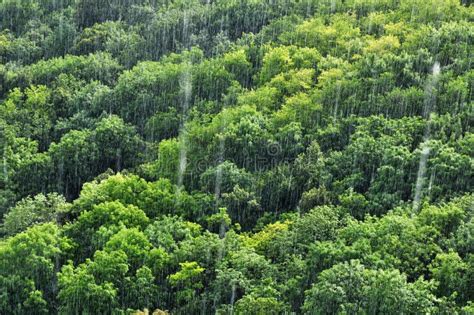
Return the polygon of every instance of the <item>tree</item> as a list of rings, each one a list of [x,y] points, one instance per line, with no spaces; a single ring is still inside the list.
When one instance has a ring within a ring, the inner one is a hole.
[[[269,279],[264,281],[262,285],[253,289],[249,294],[247,294],[236,302],[235,307],[235,314],[279,314],[287,312],[287,306],[282,302],[278,291],[274,288],[274,284]]]
[[[118,232],[122,231],[127,232],[126,228],[135,228],[144,229],[148,223],[149,219],[144,212],[135,206],[131,205],[126,206],[118,201],[111,201],[98,204],[93,206],[92,210],[82,212],[76,221],[67,227],[66,233],[72,237],[80,246],[76,258],[79,261],[84,258],[88,257],[97,249],[103,248],[103,246],[108,244],[107,242],[115,237],[115,242],[119,242],[119,236],[113,236]]]
[[[63,213],[68,210],[68,205],[65,200],[64,197],[55,193],[52,193],[47,195],[39,194],[33,197],[27,197],[18,202],[5,216],[3,229],[7,235],[12,235],[22,231],[35,224],[47,222],[56,222]]]
[[[76,196],[80,190],[82,184],[93,178],[97,171],[98,148],[94,142],[90,141],[93,133],[89,130],[72,130],[62,137],[59,143],[52,143],[49,149],[48,154],[51,158],[58,190],[64,194],[68,198],[72,198]]]
[[[250,174],[244,170],[239,168],[233,163],[228,161],[224,161],[224,162],[214,167],[209,168],[201,175],[200,186],[210,193],[215,193],[219,194],[231,192],[236,185],[245,188],[250,188],[252,184],[252,179]]]
[[[106,282],[102,284],[96,284],[93,275],[87,273],[86,268],[81,266],[75,269],[70,265],[64,265],[58,276],[59,289],[58,298],[60,302],[60,311],[68,313],[87,313],[91,314],[96,312],[105,313],[111,313],[117,305],[117,294],[116,290],[110,282]]]
[[[148,164],[144,165],[144,171],[147,177],[154,179],[165,178],[169,180],[173,183],[177,184],[178,180],[179,153],[181,148],[184,144],[180,143],[177,138],[161,140],[158,145],[158,155],[156,160]]]
[[[136,153],[140,151],[143,147],[143,144],[140,138],[137,134],[134,127],[124,123],[123,120],[116,116],[112,116],[103,119],[97,123],[91,137],[91,141],[96,145],[99,150],[98,154],[99,154],[98,168],[102,170],[110,168],[116,171],[120,171],[124,168],[128,168],[137,165],[140,158]]]
[[[286,42],[296,41],[299,46],[314,47],[320,51],[322,55],[332,54],[337,56],[345,53],[350,50],[357,51],[351,45],[351,41],[358,37],[360,33],[359,27],[354,27],[354,16],[339,14],[332,16],[329,25],[325,25],[324,20],[320,18],[315,18],[304,22],[297,27],[295,33],[285,33],[280,37]]]
[[[468,266],[459,256],[456,252],[451,252],[447,253],[442,253],[438,254],[430,266],[430,270],[435,280],[439,282],[437,291],[440,296],[453,297],[462,301],[467,301],[466,297],[469,296],[469,283],[466,274]]]
[[[79,56],[67,55],[63,57],[52,58],[47,60],[43,60],[31,65],[23,67],[12,73],[8,81],[9,85],[5,88],[8,90],[14,87],[26,87],[33,84],[37,85],[50,83],[52,79],[56,78],[62,73],[72,75],[77,78],[87,80],[96,80],[106,84],[110,84],[115,81],[117,75],[122,69],[121,65],[107,53],[101,52],[84,56]]]
[[[125,253],[131,270],[138,270],[143,263],[144,259],[150,251],[152,247],[151,244],[144,233],[137,228],[130,228],[132,229],[123,228],[110,238],[107,242],[104,247],[105,251],[116,251],[120,250]]]
[[[275,125],[281,127],[289,124],[293,122],[299,122],[304,130],[307,131],[311,130],[321,122],[322,108],[321,106],[313,101],[310,96],[304,93],[300,93],[288,98],[279,111],[274,114],[274,121]]]
[[[296,220],[292,226],[292,230],[295,238],[295,244],[298,246],[304,247],[316,241],[321,241],[335,239],[338,229],[341,224],[337,208],[325,206],[317,207],[311,210],[298,220]]]
[[[130,287],[127,293],[127,301],[124,303],[125,305],[135,309],[151,308],[157,304],[157,295],[159,291],[159,287],[156,285],[154,283],[155,278],[153,277],[152,272],[147,266],[143,266],[137,269],[135,277],[132,278]]]
[[[18,313],[30,311],[41,313],[48,313],[53,310],[53,303],[56,293],[56,264],[64,253],[71,248],[70,242],[62,233],[59,227],[53,223],[46,223],[31,227],[24,231],[6,239],[0,245],[0,280],[2,284],[2,295],[0,306],[2,313]]]
[[[340,264],[322,272],[318,278],[318,282],[313,285],[311,289],[306,292],[306,299],[303,309],[305,313],[310,314],[347,312],[351,313],[366,312],[370,314],[376,314],[382,312],[386,314],[399,314],[400,311],[410,313],[424,312],[434,310],[434,296],[430,291],[430,284],[420,279],[414,283],[407,283],[405,276],[396,271],[367,269],[356,260],[352,260],[348,263]]]
[[[189,221],[185,221],[181,218],[177,216],[171,216],[167,215],[152,223],[146,228],[145,233],[152,244],[158,248],[164,248],[171,253],[179,248],[178,244],[183,241],[192,239],[198,236],[202,233],[202,227],[198,224]]]
[[[119,31],[123,26],[120,22],[115,22],[107,21],[107,22],[95,24],[93,26],[86,28],[81,32],[80,36],[74,46],[74,51],[79,54],[85,54],[92,53],[96,51],[104,50],[106,43],[114,33]]]
[[[168,280],[171,286],[175,288],[176,292],[176,303],[178,307],[183,307],[182,311],[183,310],[191,311],[192,312],[198,310],[199,304],[195,302],[193,303],[189,301],[196,301],[197,296],[199,292],[203,287],[201,280],[202,274],[205,270],[196,262],[183,262],[178,265],[180,265],[180,270],[177,272],[169,276]]]
[[[17,130],[18,135],[39,141],[39,148],[43,150],[48,146],[51,139],[51,133],[52,125],[56,115],[51,103],[51,90],[43,85],[38,86],[31,86],[23,91],[16,87],[8,96],[2,109],[1,116],[5,119],[10,120]]]

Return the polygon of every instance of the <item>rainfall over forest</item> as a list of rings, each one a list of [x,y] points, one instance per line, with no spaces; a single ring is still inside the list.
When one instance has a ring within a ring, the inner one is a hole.
[[[0,0],[0,315],[67,314],[77,315],[110,314],[217,314],[221,315],[334,314],[372,315],[419,314],[474,314],[474,5],[472,0]]]

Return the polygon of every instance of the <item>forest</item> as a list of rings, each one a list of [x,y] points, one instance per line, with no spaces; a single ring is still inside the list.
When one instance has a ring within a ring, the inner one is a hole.
[[[334,314],[372,315],[381,314],[474,314],[474,5],[472,0],[0,0],[0,249],[0,315],[79,314],[217,314],[221,315]]]

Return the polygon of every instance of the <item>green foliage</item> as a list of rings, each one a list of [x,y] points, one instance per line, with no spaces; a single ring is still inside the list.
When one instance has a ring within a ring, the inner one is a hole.
[[[35,224],[46,222],[56,222],[63,213],[67,211],[68,205],[62,196],[54,193],[46,195],[38,194],[34,198],[28,197],[18,202],[14,207],[9,210],[4,219],[4,230],[7,235],[12,235],[22,231]]]
[[[265,281],[262,285],[252,290],[251,294],[247,294],[241,299],[236,303],[235,310],[236,314],[279,314],[287,312],[287,306],[282,302],[278,300],[280,299],[279,292],[275,289],[273,287],[274,284],[269,281]]]
[[[10,87],[19,86],[25,87],[31,84],[44,84],[48,83],[62,73],[70,74],[81,79],[88,80],[97,80],[109,84],[113,82],[117,74],[122,68],[108,53],[97,53],[86,56],[76,56],[68,55],[64,57],[54,58],[40,61],[34,64],[20,68],[15,71],[11,71],[7,82]]]
[[[184,191],[181,191],[167,179],[160,179],[154,182],[148,182],[141,178],[135,175],[124,175],[118,172],[117,174],[98,181],[87,183],[81,193],[78,199],[76,199],[72,207],[72,212],[79,212],[86,209],[90,209],[101,202],[118,201],[126,205],[134,205],[143,210],[149,218],[154,218],[168,214],[178,214],[187,217],[191,217],[201,211],[201,215],[207,213],[210,209],[212,200],[209,196],[199,193],[190,194]]]
[[[457,253],[453,252],[443,253],[438,254],[430,267],[434,279],[439,282],[437,292],[442,296],[453,297],[458,299],[461,301],[468,301],[470,294],[469,283],[470,279],[467,270],[470,266],[461,259]]]
[[[56,263],[63,253],[71,248],[69,240],[63,236],[58,226],[52,223],[47,223],[34,226],[25,231],[3,240],[0,244],[0,280],[2,284],[2,296],[0,305],[2,313],[8,313],[12,311],[12,305],[15,313],[19,314],[23,312],[33,311],[44,314],[49,312],[53,307],[45,299],[51,299],[56,293],[51,285],[55,281]]]
[[[474,12],[471,0],[271,0],[2,0],[0,6],[0,314],[169,314],[222,314],[473,314],[474,252],[474,183],[473,90]]]
[[[92,210],[83,212],[75,222],[67,227],[67,232],[71,237],[79,246],[78,257],[87,257],[96,250],[101,248],[105,245],[107,245],[109,240],[114,237],[114,234],[125,228],[144,228],[149,220],[143,211],[132,205],[125,206],[118,201],[106,202],[94,206]]]
[[[117,303],[116,298],[117,293],[112,284],[108,282],[101,284],[96,284],[93,276],[87,273],[86,268],[79,268],[75,271],[71,265],[64,265],[58,278],[58,282],[60,290],[58,294],[58,298],[61,303],[60,312],[85,313],[93,313],[97,312],[104,313],[109,313],[113,310]]]
[[[388,314],[407,313],[419,313],[430,312],[433,308],[436,299],[430,292],[430,284],[420,279],[413,283],[408,283],[405,277],[395,270],[378,270],[366,269],[358,260],[352,260],[348,263],[339,264],[321,273],[318,280],[311,289],[306,292],[306,299],[303,309],[306,314],[331,313],[357,313],[363,311],[373,314],[381,312]]]
[[[206,270],[200,266],[197,262],[184,262],[180,264],[180,270],[177,272],[169,276],[169,282],[172,287],[176,288],[176,298],[178,305],[185,305],[184,309],[193,310],[195,306],[189,302],[194,300],[196,296],[196,291],[203,288],[203,285],[200,279],[202,277],[201,274]]]

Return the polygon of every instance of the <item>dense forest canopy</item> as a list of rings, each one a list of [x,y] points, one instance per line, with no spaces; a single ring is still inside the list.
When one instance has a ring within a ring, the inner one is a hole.
[[[311,314],[474,314],[474,4],[469,0],[0,0],[0,314],[147,314]]]

